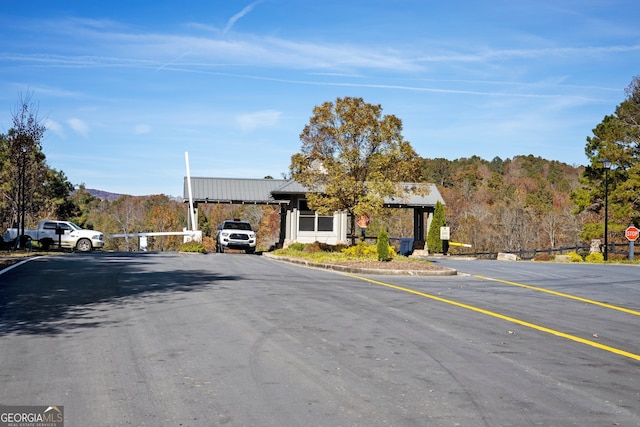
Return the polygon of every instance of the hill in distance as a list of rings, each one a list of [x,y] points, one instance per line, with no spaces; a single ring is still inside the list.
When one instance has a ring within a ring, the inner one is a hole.
[[[99,199],[104,200],[113,201],[117,199],[122,196],[123,196],[123,194],[113,193],[101,190],[95,189],[86,189],[87,192],[93,196]]]

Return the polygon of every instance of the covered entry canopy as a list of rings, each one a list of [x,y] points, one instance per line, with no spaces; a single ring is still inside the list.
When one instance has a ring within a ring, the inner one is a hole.
[[[191,177],[192,193],[194,203],[269,204],[289,204],[293,195],[305,195],[309,190],[301,184],[291,179],[260,179],[226,178]],[[401,183],[406,187],[418,185],[423,185],[427,187],[429,193],[425,195],[412,194],[405,198],[389,199],[385,202],[385,207],[408,208],[434,208],[438,201],[444,205],[445,203],[435,184],[425,184]],[[183,199],[188,200],[188,187],[187,178],[184,177]]]
[[[194,205],[205,203],[248,204],[275,204],[282,205],[281,214],[281,244],[288,240],[297,242],[297,218],[299,207],[299,202],[304,199],[308,189],[296,181],[289,179],[255,179],[191,177],[191,189]],[[406,197],[386,200],[385,207],[394,208],[410,208],[414,210],[414,241],[424,243],[427,227],[424,222],[426,212],[429,223],[437,202],[445,204],[435,184],[425,184],[401,183],[408,188],[420,185],[427,188],[426,194],[411,194]],[[336,233],[346,233],[345,220],[338,219],[335,223]],[[184,177],[184,200],[188,202],[189,194],[187,177]],[[337,240],[341,240],[341,236],[335,236]]]
[[[289,180],[261,179],[218,178],[191,177],[192,194],[194,203],[213,203],[246,204],[288,204],[289,200],[281,199],[277,199],[273,193],[291,181]],[[184,179],[184,199],[188,200],[189,194],[187,176]]]

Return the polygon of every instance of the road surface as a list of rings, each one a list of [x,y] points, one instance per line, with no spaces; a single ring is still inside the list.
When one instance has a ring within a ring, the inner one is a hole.
[[[306,268],[245,254],[91,253],[38,258],[0,275],[0,405],[64,405],[66,426],[613,426],[640,426],[640,267],[618,266],[438,260],[440,264],[454,267],[462,274],[450,277],[359,276]]]

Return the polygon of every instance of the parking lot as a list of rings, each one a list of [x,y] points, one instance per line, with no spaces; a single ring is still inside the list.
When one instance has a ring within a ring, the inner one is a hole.
[[[98,253],[43,257],[0,275],[0,354],[3,404],[64,404],[68,425],[409,425],[512,426],[532,425],[589,426],[640,424],[640,339],[640,268],[627,266],[520,263],[440,259],[436,262],[459,270],[455,277],[399,277],[344,274],[302,267],[246,254]]]

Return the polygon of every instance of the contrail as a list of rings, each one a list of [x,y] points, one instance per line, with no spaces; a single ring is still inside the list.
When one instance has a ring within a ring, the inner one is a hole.
[[[190,53],[191,52],[185,52],[177,57],[171,61],[162,65],[155,70],[158,71],[159,71],[171,65]]]
[[[229,19],[229,20],[224,30],[225,33],[229,31],[236,21],[243,17],[247,14],[252,11],[254,7],[263,1],[264,0],[257,0],[247,6],[238,13]]]

